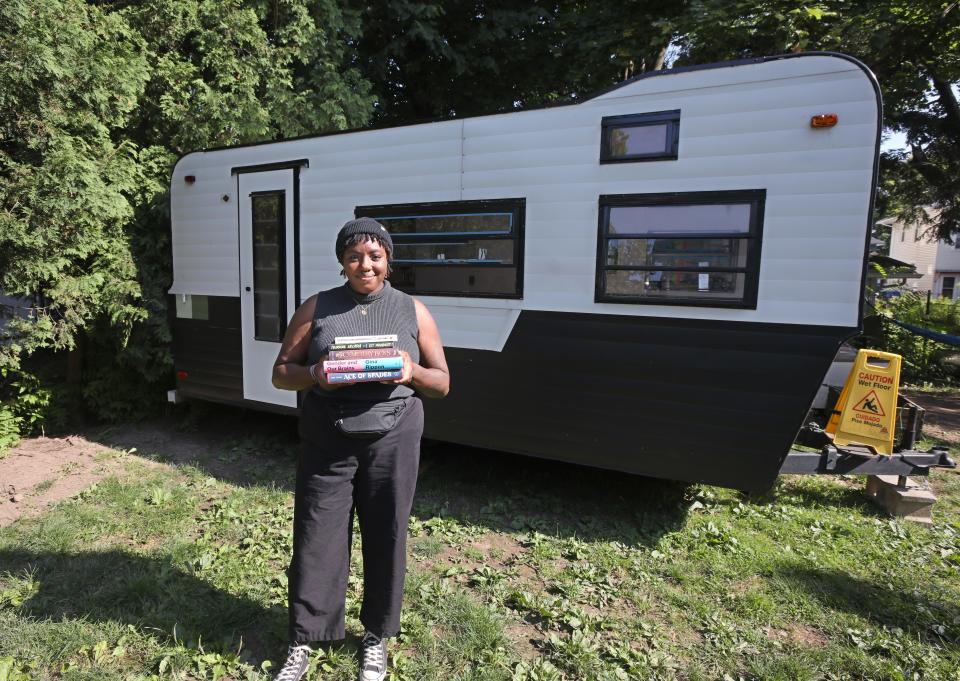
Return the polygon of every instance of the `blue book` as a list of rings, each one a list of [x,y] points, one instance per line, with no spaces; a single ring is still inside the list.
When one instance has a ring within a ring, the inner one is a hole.
[[[379,371],[388,371],[402,369],[403,365],[403,361],[402,356],[396,355],[391,357],[371,358],[345,359],[341,360],[327,360],[323,362],[323,371],[329,374],[331,373]]]
[[[364,382],[374,381],[395,380],[402,377],[402,370],[396,370],[394,371],[377,371],[355,372],[331,373],[327,375],[326,379],[328,383],[341,383]]]

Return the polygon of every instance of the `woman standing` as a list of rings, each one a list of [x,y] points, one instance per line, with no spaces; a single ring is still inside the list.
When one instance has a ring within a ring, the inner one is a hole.
[[[424,304],[390,286],[386,279],[393,250],[392,237],[380,223],[368,217],[347,222],[337,235],[335,250],[347,281],[343,286],[320,292],[306,300],[293,315],[273,370],[273,383],[278,389],[307,390],[301,409],[300,428],[302,448],[296,477],[293,554],[289,574],[290,649],[275,681],[299,681],[307,669],[312,642],[343,639],[353,511],[357,513],[362,540],[363,596],[360,619],[366,629],[361,644],[360,681],[382,681],[387,668],[386,639],[398,633],[405,572],[407,527],[417,476],[424,411],[419,396],[442,398],[449,392],[449,375],[437,326]],[[403,360],[402,377],[393,381],[329,385],[321,365],[337,336],[383,335],[394,334]]]

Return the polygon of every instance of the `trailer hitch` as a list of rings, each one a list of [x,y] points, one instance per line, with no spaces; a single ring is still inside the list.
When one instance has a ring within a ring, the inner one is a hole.
[[[810,452],[791,450],[787,455],[780,470],[780,474],[896,475],[901,477],[901,484],[905,485],[907,476],[928,476],[930,468],[956,468],[956,464],[945,448],[935,447],[926,452],[905,451],[889,455],[878,455],[865,451],[840,449],[831,443],[822,445],[820,452]]]

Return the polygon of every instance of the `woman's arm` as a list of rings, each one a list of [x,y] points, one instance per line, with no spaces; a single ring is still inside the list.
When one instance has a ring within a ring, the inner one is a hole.
[[[419,330],[418,341],[420,356],[419,364],[410,362],[408,356],[404,363],[410,366],[409,379],[407,377],[406,365],[403,379],[426,397],[441,398],[448,394],[450,385],[450,377],[438,328],[432,316],[424,304],[414,299]]]
[[[303,390],[317,385],[327,391],[338,389],[346,384],[328,384],[322,369],[322,362],[326,357],[321,357],[317,365],[311,367],[307,363],[314,309],[316,305],[316,295],[309,298],[297,309],[288,325],[278,356],[273,367],[272,382],[275,388],[287,390]]]

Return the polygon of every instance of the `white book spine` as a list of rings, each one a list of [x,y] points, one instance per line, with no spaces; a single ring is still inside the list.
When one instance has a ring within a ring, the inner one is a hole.
[[[373,335],[365,336],[343,337],[335,337],[334,344],[368,343],[375,342],[397,342],[398,338],[397,334],[390,334],[388,335]]]

